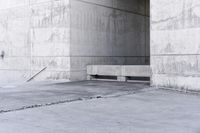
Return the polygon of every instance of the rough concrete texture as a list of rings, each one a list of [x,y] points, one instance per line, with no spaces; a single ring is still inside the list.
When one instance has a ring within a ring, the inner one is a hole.
[[[146,4],[145,0],[107,0],[109,1],[101,0],[39,0],[5,0],[7,1],[0,0],[0,55],[4,54],[3,58],[0,58],[0,82],[24,81],[26,80],[45,67],[47,67],[46,71],[42,72],[35,80],[60,79],[80,80],[86,78],[86,65],[111,64],[121,65],[126,64],[149,64],[149,56],[148,29],[148,23],[149,16],[146,10]]]
[[[199,133],[200,129],[199,125],[200,121],[200,99],[199,95],[183,94],[170,91],[153,89],[145,89],[145,91],[135,91],[135,94],[126,95],[97,99],[85,100],[42,107],[4,113],[0,113],[0,132],[5,133],[13,133],[13,131],[21,133],[81,133],[152,133]],[[104,93],[105,89],[110,91],[121,90],[120,92],[122,95],[125,88],[133,87],[135,90],[140,89],[136,86],[128,84],[124,84],[120,86],[112,82],[91,83],[79,82],[76,87],[81,86],[85,91],[87,87],[91,92],[93,88],[96,93],[97,87],[100,93]],[[23,91],[19,90],[20,87],[13,89],[14,94],[23,97],[28,94]],[[32,96],[40,98],[43,97],[40,102],[44,100],[47,95],[48,90],[48,98],[51,94],[52,90],[50,87],[45,94],[37,95]],[[84,93],[73,89],[73,94],[76,93],[85,97]],[[73,88],[77,84],[71,85],[71,83],[64,85],[65,87],[69,85]],[[53,95],[57,95],[58,99],[60,97],[60,93],[53,93]],[[55,85],[54,91],[58,89],[60,85]],[[70,95],[69,92],[64,95]],[[19,98],[15,98],[16,102]],[[24,102],[29,100],[24,99]]]
[[[155,0],[151,0],[151,65],[153,72],[153,78],[152,76],[153,85],[157,86],[172,87],[182,89],[187,89],[200,90],[200,77],[199,73],[200,69],[199,64],[200,37],[199,39],[200,29],[200,0],[169,0],[165,1]]]
[[[2,82],[21,81],[25,81],[37,72],[44,68],[44,67],[48,67],[47,71],[44,72],[39,79],[67,79],[69,76],[69,64],[70,60],[68,59],[69,54],[69,1],[67,0],[20,0],[22,1],[15,0],[11,0],[5,1],[1,0],[0,7],[0,54],[3,50],[6,56],[0,59],[0,81]]]
[[[66,102],[76,101],[85,99],[98,98],[113,96],[116,96],[124,94],[128,94],[143,91],[144,89],[149,87],[149,85],[148,84],[144,84],[138,83],[139,84],[131,83],[127,83],[107,82],[87,81],[84,81],[80,82],[70,82],[72,83],[64,82],[57,83],[53,82],[51,83],[47,82],[22,84],[14,85],[2,85],[0,88],[0,112],[4,112],[18,110],[22,110],[28,108],[44,106],[52,105],[61,103]]]
[[[149,65],[149,47],[149,43],[147,40],[149,35],[148,32],[149,27],[148,23],[149,17],[147,10],[147,0],[83,0],[71,0],[71,43],[70,47],[71,61],[71,73],[70,78],[74,80],[79,79],[85,79],[86,75],[86,66],[89,65]]]

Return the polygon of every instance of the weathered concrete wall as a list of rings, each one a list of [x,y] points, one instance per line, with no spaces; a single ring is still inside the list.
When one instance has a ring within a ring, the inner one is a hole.
[[[48,69],[40,74],[35,80],[58,79],[64,79],[79,80],[86,79],[86,65],[131,65],[136,64],[138,65],[149,64],[149,22],[148,0],[19,0],[0,0],[0,54],[5,52],[5,57],[0,59],[0,82],[25,81],[45,67]]]
[[[78,80],[86,78],[86,65],[132,65],[136,64],[139,65],[149,64],[149,48],[149,22],[148,1],[142,0],[71,0],[71,41],[70,45],[71,67],[71,80]]]
[[[28,78],[30,75],[30,68],[31,64],[30,59],[30,46],[27,42],[29,41],[28,33],[29,25],[29,19],[30,11],[28,8],[28,3],[24,1],[20,3],[16,1],[1,1],[0,6],[0,55],[4,50],[5,54],[5,55],[4,59],[0,58],[0,81],[3,82],[7,81],[8,82],[13,79],[14,80],[19,80],[22,78]],[[15,4],[15,2],[17,3],[19,4]]]
[[[153,71],[153,76],[152,80],[154,85],[159,86],[174,87],[184,89],[200,89],[200,66],[199,62],[200,56],[199,57],[200,51],[200,0],[168,0],[164,1],[158,0],[151,0],[151,64]]]
[[[69,78],[70,61],[69,56],[69,31],[70,18],[69,9],[69,0],[7,0],[5,1],[1,0],[0,3],[0,54],[3,50],[5,53],[5,57],[0,59],[0,82],[10,82],[18,80],[21,81],[25,81],[43,68],[47,66],[47,70],[40,75],[36,80],[49,79],[63,79]]]

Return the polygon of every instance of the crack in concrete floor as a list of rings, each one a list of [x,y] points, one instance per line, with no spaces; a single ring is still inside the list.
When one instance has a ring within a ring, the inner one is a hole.
[[[195,95],[182,92],[152,88],[148,85],[123,83],[101,82],[80,82],[78,83],[50,84],[35,85],[24,87],[21,86],[12,90],[0,90],[0,105],[4,104],[17,105],[10,109],[5,106],[4,111],[0,115],[0,132],[7,133],[11,133],[15,131],[22,133],[53,133],[57,132],[62,133],[81,133],[79,132],[96,133],[108,132],[117,133],[133,133],[131,132],[142,133],[146,132],[153,133],[168,133],[172,132],[181,133],[196,133],[200,131],[199,125],[200,121],[200,99],[199,95]],[[76,94],[68,98],[71,94]],[[14,102],[9,103],[9,99]],[[25,105],[22,103],[28,101]],[[40,100],[33,101],[38,98]],[[64,95],[66,97],[60,97]]]
[[[93,97],[87,97],[81,98],[81,97],[76,99],[57,101],[49,103],[41,104],[37,104],[33,105],[23,106],[19,108],[12,109],[6,110],[0,110],[0,114],[2,114],[12,112],[20,111],[30,109],[43,107],[56,105],[68,103],[73,102],[86,100],[101,99],[111,98],[115,98],[123,96],[131,95],[140,93],[144,93],[149,91],[158,90],[155,88],[145,88],[141,90],[136,92],[132,92],[122,93],[105,96],[101,96],[101,95]]]
[[[16,87],[10,88],[10,90],[1,89],[0,92],[0,103],[2,103],[0,109],[0,114],[17,111],[48,106],[51,106],[59,104],[68,103],[77,101],[94,99],[107,98],[118,97],[126,95],[130,95],[138,93],[143,93],[147,91],[154,90],[156,89],[154,88],[150,88],[149,85],[145,84],[129,83],[109,82],[97,81],[85,81],[83,82],[64,83],[42,84],[37,84],[39,83],[28,85],[21,85]]]

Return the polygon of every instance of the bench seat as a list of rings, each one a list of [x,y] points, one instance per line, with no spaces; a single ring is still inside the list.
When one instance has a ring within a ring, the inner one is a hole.
[[[88,80],[92,80],[99,76],[108,76],[117,77],[116,79],[119,81],[127,81],[128,77],[145,77],[150,78],[151,76],[151,70],[149,65],[89,65],[88,67],[87,65],[87,70]]]

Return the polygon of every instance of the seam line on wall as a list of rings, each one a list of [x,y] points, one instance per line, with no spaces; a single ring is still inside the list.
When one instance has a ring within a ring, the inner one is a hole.
[[[153,56],[199,56],[200,54],[153,54],[155,55],[150,55]]]
[[[146,17],[150,17],[148,15],[144,15],[144,14],[132,11],[127,10],[114,7],[103,5],[95,3],[89,2],[82,0],[74,0],[76,1],[88,4],[93,5],[99,6],[111,9],[120,11],[128,13],[137,15]],[[146,14],[146,13],[145,12],[145,14]]]
[[[90,55],[92,56],[85,56],[80,55],[76,56],[33,56],[33,58],[41,57],[46,58],[55,58],[66,57],[70,57],[68,58],[73,57],[119,57],[123,58],[130,57],[139,57],[144,58],[142,57],[146,58],[144,57],[151,57],[149,56],[96,56]],[[10,56],[8,58],[7,56],[7,60],[9,58],[28,58],[30,57],[20,56]]]

